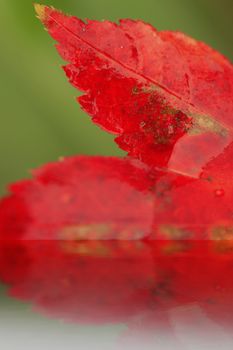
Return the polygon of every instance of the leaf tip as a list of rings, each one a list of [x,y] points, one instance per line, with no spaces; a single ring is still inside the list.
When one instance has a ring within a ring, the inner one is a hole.
[[[37,16],[42,22],[44,22],[46,18],[46,10],[47,6],[41,4],[35,3],[34,6]]]

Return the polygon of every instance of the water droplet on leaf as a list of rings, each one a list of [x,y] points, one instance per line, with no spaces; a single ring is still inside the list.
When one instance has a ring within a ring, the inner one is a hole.
[[[223,189],[216,189],[215,191],[215,195],[216,197],[220,197],[224,196],[224,192],[225,193]]]

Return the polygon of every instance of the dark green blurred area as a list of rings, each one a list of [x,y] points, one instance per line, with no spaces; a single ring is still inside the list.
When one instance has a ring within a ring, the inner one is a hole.
[[[7,183],[29,176],[29,170],[50,161],[55,161],[61,156],[81,154],[119,155],[123,154],[113,142],[113,136],[107,134],[91,123],[90,118],[83,113],[75,100],[78,93],[67,82],[63,72],[60,68],[62,62],[54,48],[53,43],[36,18],[31,0],[0,0],[1,27],[0,34],[1,53],[0,58],[1,77],[0,82],[1,103],[0,154],[1,159],[0,178],[0,190],[2,194]],[[232,22],[233,0],[145,0],[141,1],[129,0],[48,0],[40,2],[51,5],[83,18],[117,20],[124,17],[139,18],[149,22],[160,29],[180,30],[200,40],[204,41],[223,53],[231,59],[233,58],[232,43]]]

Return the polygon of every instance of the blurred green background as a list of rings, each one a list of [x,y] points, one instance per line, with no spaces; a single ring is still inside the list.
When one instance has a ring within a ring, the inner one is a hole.
[[[0,82],[1,103],[0,152],[1,161],[0,176],[0,193],[4,193],[6,184],[29,175],[29,169],[37,167],[46,162],[57,160],[61,156],[80,154],[118,155],[123,154],[112,141],[113,137],[103,132],[91,122],[90,118],[85,115],[75,101],[77,93],[67,82],[63,72],[60,68],[62,62],[54,49],[52,40],[48,36],[35,16],[31,0],[0,0],[1,27],[0,34],[1,53],[0,58],[1,77]],[[165,29],[180,30],[196,38],[204,41],[220,51],[231,59],[233,58],[232,43],[232,22],[233,0],[136,0],[48,0],[40,2],[51,5],[83,18],[116,20],[123,17],[139,18],[149,22],[159,29]]]

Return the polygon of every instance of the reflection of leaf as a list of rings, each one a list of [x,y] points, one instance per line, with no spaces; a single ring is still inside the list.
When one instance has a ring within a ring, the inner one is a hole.
[[[175,307],[196,303],[218,322],[232,325],[233,320],[232,315],[233,307],[232,303],[233,283],[229,277],[232,261],[232,255],[214,254],[209,242],[202,243],[198,242],[194,243],[188,253],[164,254],[163,241],[157,241],[155,246],[151,241],[139,250],[135,242],[101,242],[104,246],[120,252],[118,257],[108,254],[100,256],[98,254],[86,255],[64,249],[66,244],[73,244],[69,241],[31,240],[4,242],[0,257],[2,278],[4,269],[5,279],[9,285],[10,295],[24,301],[32,302],[33,307],[47,315],[81,323],[128,322],[134,316],[152,315],[150,322],[152,325],[160,316],[162,312],[173,309]],[[11,259],[14,252],[15,260]],[[85,244],[88,247],[91,242]]]
[[[89,21],[85,23],[75,17],[66,16],[54,9],[41,5],[36,5],[37,13],[52,37],[58,42],[57,48],[62,57],[70,63],[64,69],[71,83],[86,94],[79,98],[80,105],[92,116],[94,121],[105,129],[117,135],[116,142],[132,156],[139,158],[150,165],[168,168],[172,171],[195,177],[199,175],[202,167],[213,157],[219,155],[232,140],[233,88],[233,70],[231,64],[222,56],[204,44],[177,32],[158,32],[149,25],[139,21],[121,20],[118,25],[107,21]]]

